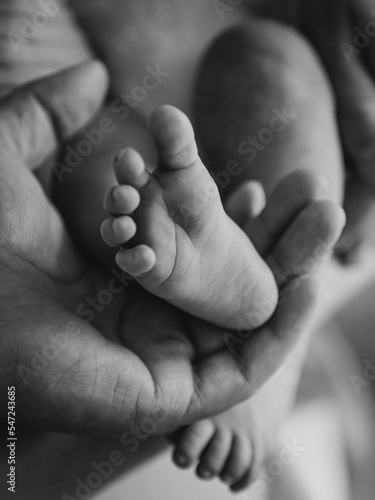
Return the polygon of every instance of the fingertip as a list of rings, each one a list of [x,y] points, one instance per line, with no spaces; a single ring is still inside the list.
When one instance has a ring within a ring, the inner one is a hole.
[[[338,241],[346,224],[346,214],[343,208],[334,202],[327,200],[323,200],[311,205],[311,210],[315,210],[315,206],[320,213],[320,220],[322,224],[322,239],[323,241],[325,238],[327,249],[330,248],[332,252],[335,245]],[[327,259],[331,253],[327,251]]]
[[[248,181],[241,185],[230,194],[225,203],[225,209],[227,213],[240,227],[244,227],[249,221],[259,216],[265,207],[266,205],[266,195],[262,184],[257,181]]]
[[[103,92],[107,91],[109,84],[110,80],[109,73],[104,63],[98,59],[93,60],[86,63],[87,72],[90,72],[91,81],[94,81],[103,91]],[[86,65],[84,63],[82,66]]]
[[[328,218],[332,221],[342,230],[344,227],[346,223],[346,213],[343,207],[332,201],[325,200],[327,201],[322,201],[322,203],[325,203],[326,210],[327,210],[329,214]]]
[[[341,228],[341,230],[344,228],[347,222],[347,216],[345,211],[343,207],[339,206],[337,206],[338,212],[338,216],[339,224]]]

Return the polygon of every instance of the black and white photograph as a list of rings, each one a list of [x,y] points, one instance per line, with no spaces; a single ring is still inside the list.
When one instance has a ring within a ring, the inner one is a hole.
[[[0,436],[0,500],[375,500],[375,0],[0,0]]]

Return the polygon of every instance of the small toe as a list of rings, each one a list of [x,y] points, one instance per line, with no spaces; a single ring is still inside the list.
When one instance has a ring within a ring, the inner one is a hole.
[[[142,156],[135,150],[131,148],[127,148],[120,151],[116,156],[114,162],[114,170],[118,183],[132,186],[137,189],[140,189],[148,183],[150,178],[150,174],[147,170]]]
[[[203,420],[192,425],[187,428],[176,447],[175,451],[173,455],[173,460],[176,465],[182,468],[188,468],[197,462],[202,452],[210,441],[215,431],[213,423],[209,420]]]
[[[198,151],[191,122],[183,112],[172,106],[168,105],[163,105],[156,109],[151,116],[149,123],[149,127],[155,141],[160,163],[159,167],[161,170],[178,169],[189,167],[199,159],[198,155]]]
[[[102,223],[101,228],[101,235],[105,243],[109,246],[114,248],[119,246],[129,241],[136,233],[136,226],[134,221],[131,217],[123,216],[111,219],[107,219]]]
[[[251,469],[249,469],[245,474],[237,483],[233,484],[232,484],[230,488],[232,492],[236,493],[241,491],[247,488],[251,485],[254,480],[254,477]]]
[[[220,476],[223,482],[229,485],[233,486],[242,479],[251,467],[253,457],[251,445],[247,436],[235,436],[233,440],[232,448],[228,459]]]
[[[116,256],[116,262],[119,267],[125,272],[132,276],[137,277],[147,273],[153,268],[156,262],[156,257],[154,251],[149,247],[145,245],[140,245],[131,249],[120,250]]]
[[[209,479],[218,476],[221,472],[231,451],[232,441],[232,433],[228,430],[219,428],[216,431],[214,436],[201,455],[200,463],[197,468],[197,475],[202,479]]]
[[[133,213],[138,207],[140,203],[140,195],[138,191],[133,187],[128,185],[119,185],[108,190],[105,196],[103,205],[105,210],[110,214],[115,215],[129,215]]]

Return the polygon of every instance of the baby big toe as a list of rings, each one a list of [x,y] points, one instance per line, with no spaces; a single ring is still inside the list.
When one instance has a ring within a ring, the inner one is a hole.
[[[195,140],[193,128],[188,118],[183,112],[172,106],[165,105],[159,107],[153,114],[150,119],[149,126],[155,141],[158,153],[161,169],[171,170],[185,168],[189,167],[198,160],[198,150]]]

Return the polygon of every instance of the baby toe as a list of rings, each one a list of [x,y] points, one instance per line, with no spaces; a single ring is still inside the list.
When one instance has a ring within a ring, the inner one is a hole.
[[[110,189],[106,194],[104,200],[104,210],[113,215],[128,215],[133,213],[138,207],[140,203],[140,195],[138,191],[133,187],[128,185],[119,185]]]
[[[122,250],[116,254],[116,262],[119,267],[125,272],[129,274],[134,277],[137,277],[145,274],[151,270],[154,266],[156,262],[156,257],[154,251],[149,247],[145,245],[139,245],[139,246],[129,249]]]
[[[236,493],[241,491],[249,487],[253,481],[254,480],[252,470],[248,469],[243,477],[236,483],[232,484],[230,488],[232,492]]]
[[[202,452],[209,442],[214,434],[214,426],[212,422],[208,420],[203,420],[192,425],[187,428],[176,447],[173,457],[173,460],[176,465],[182,468],[187,468],[193,465],[199,458]]]
[[[126,148],[118,153],[114,161],[114,170],[118,183],[132,186],[137,189],[140,189],[148,183],[150,178],[150,174],[147,170],[142,156],[135,150],[131,148]]]
[[[131,217],[123,216],[112,219],[108,219],[103,222],[101,226],[101,235],[105,243],[109,246],[114,248],[117,247],[133,238],[136,233],[136,227],[135,223]]]
[[[214,436],[208,444],[201,456],[200,462],[197,468],[197,475],[202,479],[210,479],[219,475],[222,470],[231,451],[232,439],[232,435],[230,431],[225,429],[217,429]]]
[[[198,151],[194,135],[194,131],[191,123],[187,116],[180,110],[170,105],[164,105],[157,108],[150,117],[149,126],[151,132],[154,138],[160,162],[160,169],[173,170],[189,167],[198,160]]]
[[[240,481],[250,469],[253,457],[251,445],[247,436],[235,436],[233,440],[232,447],[229,457],[220,476],[223,482],[229,485],[234,485]]]

